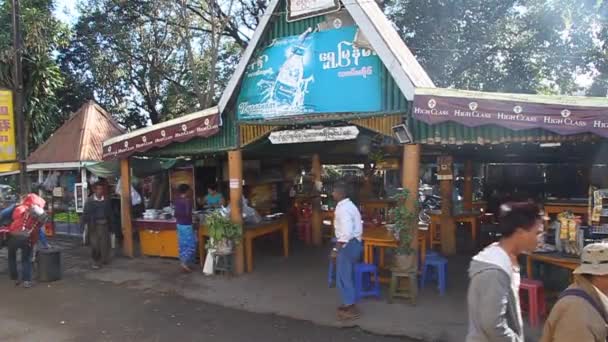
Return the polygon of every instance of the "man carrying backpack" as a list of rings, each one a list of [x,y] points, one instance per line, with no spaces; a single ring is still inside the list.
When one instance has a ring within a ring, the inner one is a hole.
[[[606,342],[608,334],[607,316],[608,302],[608,243],[595,243],[584,247],[581,257],[581,264],[574,272],[574,283],[560,295],[560,298],[553,308],[545,324],[541,342],[569,342],[573,341]]]

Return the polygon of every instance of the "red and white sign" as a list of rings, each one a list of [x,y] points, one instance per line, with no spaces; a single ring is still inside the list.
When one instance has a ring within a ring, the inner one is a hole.
[[[153,148],[158,148],[163,147],[175,142],[184,142],[196,137],[208,137],[218,133],[220,128],[220,114],[216,111],[210,114],[204,115],[197,115],[193,114],[180,118],[169,121],[121,136],[116,137],[104,143],[103,152],[103,159],[108,160],[124,158],[138,152],[144,152]]]

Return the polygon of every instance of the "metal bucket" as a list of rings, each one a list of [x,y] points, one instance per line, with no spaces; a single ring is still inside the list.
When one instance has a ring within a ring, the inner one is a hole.
[[[36,259],[38,264],[38,280],[41,282],[51,282],[59,280],[62,278],[61,255],[60,250],[47,249],[49,250],[39,250],[38,255]]]

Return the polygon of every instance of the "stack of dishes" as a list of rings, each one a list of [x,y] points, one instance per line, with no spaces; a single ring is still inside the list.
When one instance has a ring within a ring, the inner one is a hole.
[[[159,211],[155,209],[147,209],[143,214],[143,218],[147,220],[154,220],[158,219],[159,215]]]

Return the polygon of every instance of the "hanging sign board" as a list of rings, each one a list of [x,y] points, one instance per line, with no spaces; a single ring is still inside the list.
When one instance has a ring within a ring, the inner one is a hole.
[[[84,211],[84,207],[86,199],[86,189],[83,185],[83,183],[76,183],[74,186],[75,209],[77,213],[81,213]]]
[[[356,126],[344,126],[342,127],[327,127],[319,129],[288,130],[272,132],[269,137],[272,144],[285,144],[302,143],[319,142],[336,141],[353,140],[357,138],[359,131]]]
[[[371,50],[359,47],[354,43],[357,31],[356,25],[337,29],[311,33],[307,31],[301,35],[282,38],[275,40],[268,46],[260,51],[252,60],[245,71],[241,89],[237,102],[237,115],[239,120],[270,120],[297,116],[316,115],[330,113],[370,113],[382,111],[382,85],[380,73],[381,61],[377,54]]]
[[[340,8],[340,2],[337,0],[288,0],[288,8],[287,21],[291,22],[338,11]]]
[[[13,103],[12,92],[8,90],[0,90],[0,162],[14,161],[17,159],[16,150],[15,125],[13,109]],[[4,172],[15,171],[19,169],[19,163],[0,163],[0,172]]]
[[[453,158],[450,156],[439,156],[437,160],[438,169],[437,178],[439,180],[452,180],[453,178],[453,171],[452,167],[453,163]]]

